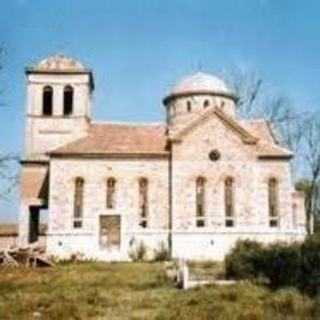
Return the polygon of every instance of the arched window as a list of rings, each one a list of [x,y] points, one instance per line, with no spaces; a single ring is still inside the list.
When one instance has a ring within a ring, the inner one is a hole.
[[[198,177],[196,181],[196,226],[199,227],[204,227],[205,225],[205,179],[202,177]]]
[[[206,99],[203,104],[204,108],[206,108],[210,105],[210,101]]]
[[[187,111],[190,112],[191,112],[192,106],[191,105],[191,101],[188,100],[187,103]]]
[[[71,86],[67,86],[64,88],[63,105],[63,112],[65,116],[68,116],[72,114],[73,112],[73,93],[74,95],[73,89]]]
[[[107,195],[106,204],[108,209],[113,209],[115,206],[115,200],[116,184],[116,180],[113,178],[108,178],[107,183]]]
[[[83,178],[78,177],[75,181],[75,185],[74,204],[74,214],[73,227],[76,228],[82,228],[83,221],[83,200],[84,186],[84,182]]]
[[[268,192],[269,212],[269,223],[270,227],[278,227],[279,225],[279,213],[278,192],[278,183],[277,179],[273,178],[270,178],[268,182]]]
[[[148,224],[148,180],[145,178],[141,178],[139,181],[139,216],[140,220],[139,225],[144,228],[147,228]]]
[[[52,87],[48,86],[45,86],[43,90],[42,103],[43,115],[47,116],[51,116],[53,112],[53,91]]]
[[[234,218],[234,181],[232,177],[227,177],[225,180],[225,187],[224,185],[225,191],[225,226],[228,227],[232,227],[235,225]]]

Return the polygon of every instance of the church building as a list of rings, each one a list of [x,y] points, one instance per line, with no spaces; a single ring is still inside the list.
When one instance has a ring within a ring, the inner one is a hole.
[[[46,242],[47,253],[62,258],[77,254],[87,259],[109,260],[130,260],[130,255],[142,242],[151,258],[155,251],[164,246],[168,249],[173,258],[222,260],[238,239],[252,239],[267,243],[278,241],[302,241],[306,234],[306,221],[303,195],[294,189],[291,173],[290,160],[294,155],[279,144],[269,123],[263,119],[249,120],[241,119],[237,114],[237,98],[224,81],[210,74],[200,72],[187,76],[177,83],[163,100],[167,120],[162,123],[125,123],[96,121],[91,117],[94,80],[92,71],[76,60],[57,54],[26,70],[27,83],[25,149],[22,161],[21,184],[21,208],[19,226],[19,239],[21,246],[38,241],[39,220],[44,213],[48,214],[48,226]]]

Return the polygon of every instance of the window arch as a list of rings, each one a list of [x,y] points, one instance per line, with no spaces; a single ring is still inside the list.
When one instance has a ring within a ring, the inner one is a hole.
[[[139,216],[140,220],[139,225],[144,228],[147,228],[148,224],[148,180],[145,178],[140,178],[139,181]]]
[[[268,182],[268,195],[269,215],[269,223],[270,227],[278,227],[279,225],[279,210],[278,189],[278,180],[275,178],[270,178]]]
[[[106,204],[108,209],[113,209],[115,206],[115,201],[116,183],[116,179],[114,178],[108,178],[107,181],[107,195]]]
[[[207,99],[206,99],[203,104],[204,108],[206,108],[210,105],[210,101]]]
[[[83,221],[83,203],[84,183],[84,179],[79,177],[75,179],[75,185],[74,204],[74,214],[73,227],[76,228],[82,228]]]
[[[187,112],[191,112],[192,108],[191,101],[188,100],[187,103]]]
[[[73,112],[73,101],[74,91],[72,87],[72,86],[69,85],[64,88],[63,99],[63,112],[65,116],[68,116],[72,114]]]
[[[205,178],[201,177],[198,177],[196,181],[196,226],[199,227],[204,227],[205,225],[205,182],[206,184]]]
[[[53,90],[51,86],[46,86],[43,88],[42,99],[42,109],[43,115],[47,116],[51,116],[53,112]]]
[[[234,218],[234,179],[231,177],[227,177],[225,180],[224,186],[225,190],[224,195],[225,193],[225,226],[228,227],[232,227],[235,225]]]

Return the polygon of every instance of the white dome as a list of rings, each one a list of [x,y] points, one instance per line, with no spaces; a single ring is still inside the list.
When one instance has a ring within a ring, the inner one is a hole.
[[[44,71],[67,71],[71,72],[84,71],[86,70],[84,66],[78,61],[72,58],[67,57],[63,55],[54,55],[43,60],[34,68],[35,70]]]
[[[178,95],[188,93],[200,93],[204,92],[222,94],[232,95],[231,90],[227,86],[224,81],[215,76],[206,73],[198,72],[198,73],[188,76],[183,79],[176,85],[175,85],[170,94],[171,95]]]

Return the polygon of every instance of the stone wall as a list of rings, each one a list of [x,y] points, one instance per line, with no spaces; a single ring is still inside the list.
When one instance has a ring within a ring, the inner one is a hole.
[[[125,160],[99,159],[77,160],[56,158],[51,160],[50,175],[50,184],[48,246],[48,253],[64,256],[81,251],[87,257],[97,257],[104,260],[115,259],[127,259],[130,246],[134,243],[142,240],[150,247],[156,248],[162,240],[167,241],[168,221],[168,159],[129,159]],[[121,215],[121,245],[119,253],[106,250],[101,250],[99,246],[99,215],[115,215]],[[148,178],[149,198],[149,207],[148,228],[145,229],[139,226],[138,182],[141,177]],[[77,177],[83,177],[84,183],[83,227],[79,229],[73,229],[74,184]],[[106,209],[106,183],[109,176],[116,179],[115,209]]]
[[[45,153],[86,135],[89,127],[89,120],[91,116],[91,95],[89,82],[90,82],[89,74],[67,74],[63,75],[49,74],[31,74],[28,76],[27,99],[26,139],[25,144],[25,157],[29,159],[40,159],[45,158]],[[52,116],[44,116],[42,113],[42,96],[44,87],[48,85],[52,86],[53,92],[53,112]],[[73,114],[69,116],[63,116],[63,90],[66,85],[71,85],[74,91],[73,106]]]
[[[244,144],[238,135],[223,124],[218,118],[213,116],[211,119],[194,128],[182,138],[182,142],[174,143],[172,151],[173,163],[173,253],[175,257],[188,255],[195,258],[208,257],[220,259],[232,246],[238,238],[255,238],[268,242],[278,240],[302,240],[305,234],[305,223],[304,210],[300,206],[297,210],[298,222],[294,219],[293,209],[294,201],[289,162],[284,160],[258,160],[255,150],[253,145]],[[279,182],[279,210],[280,222],[279,227],[273,228],[269,227],[268,196],[268,180],[274,176]],[[224,182],[230,175],[234,180],[234,195],[235,227],[225,227]],[[206,178],[205,189],[205,197],[206,227],[196,227],[196,203],[195,199],[196,181],[199,176]],[[208,154],[212,150],[218,150],[221,155],[220,159],[216,161],[211,161]]]
[[[185,126],[189,122],[194,120],[198,118],[199,114],[203,113],[207,109],[211,108],[214,106],[218,106],[223,111],[231,117],[235,117],[235,104],[233,100],[228,98],[208,94],[204,95],[198,95],[188,96],[176,98],[170,101],[167,107],[167,117],[169,124],[170,130],[174,131]],[[205,101],[208,101],[209,105],[205,108],[204,105]]]

